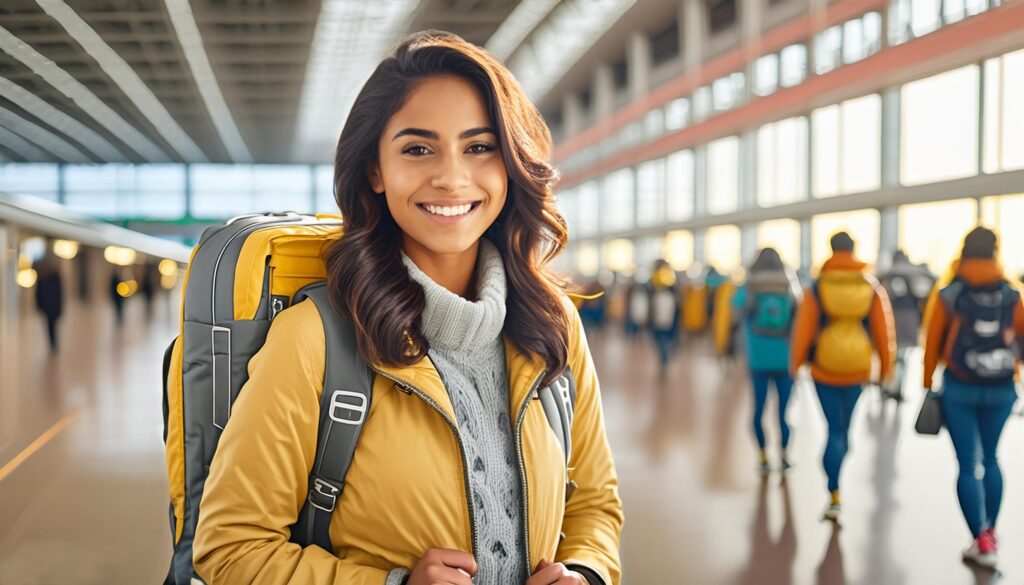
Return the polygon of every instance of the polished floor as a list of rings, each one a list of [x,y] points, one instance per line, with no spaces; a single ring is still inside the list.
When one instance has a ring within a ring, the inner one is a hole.
[[[808,382],[799,383],[788,415],[793,428],[792,457],[797,466],[784,478],[776,473],[763,482],[755,472],[756,459],[748,423],[752,400],[743,366],[719,362],[700,339],[680,348],[664,381],[656,375],[654,349],[646,338],[631,340],[612,330],[591,333],[591,345],[602,381],[609,437],[616,456],[626,514],[623,547],[626,585],[670,584],[927,584],[1024,583],[1024,417],[1011,417],[1001,447],[1006,486],[1001,523],[1002,544],[1001,573],[974,570],[960,562],[959,552],[969,539],[955,499],[955,462],[947,436],[920,437],[911,430],[919,392],[902,409],[882,402],[874,391],[863,394],[852,428],[852,451],[842,475],[846,509],[841,530],[819,519],[826,503],[825,480],[819,462],[824,440],[824,419]],[[4,344],[0,394],[0,585],[135,585],[161,582],[169,554],[161,418],[159,368],[162,352],[177,327],[166,300],[158,302],[150,319],[140,298],[129,302],[124,327],[118,328],[104,297],[85,305],[72,303],[62,324],[63,344],[57,356],[46,355],[43,322],[29,310]],[[777,438],[777,426],[766,416],[769,441]]]

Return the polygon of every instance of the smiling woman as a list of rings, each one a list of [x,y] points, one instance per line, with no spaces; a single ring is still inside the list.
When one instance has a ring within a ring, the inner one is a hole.
[[[567,244],[567,225],[555,207],[550,131],[508,70],[488,52],[449,33],[431,31],[411,36],[377,67],[355,100],[339,140],[335,162],[334,193],[344,221],[344,234],[326,253],[330,303],[339,316],[353,323],[358,354],[373,370],[372,400],[335,508],[328,511],[331,551],[290,542],[290,531],[310,489],[310,467],[317,450],[319,406],[327,364],[350,363],[326,352],[324,324],[313,301],[302,301],[276,316],[264,346],[249,363],[250,376],[234,405],[206,483],[194,547],[195,569],[208,583],[534,585],[617,585],[621,579],[619,546],[623,516],[616,472],[605,433],[599,385],[578,313],[565,293],[567,286],[546,269]]]

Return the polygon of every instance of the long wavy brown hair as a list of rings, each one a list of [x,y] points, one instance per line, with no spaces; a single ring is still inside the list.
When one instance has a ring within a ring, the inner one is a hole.
[[[335,311],[355,325],[358,351],[366,363],[393,366],[410,365],[420,360],[430,348],[419,327],[426,300],[422,287],[410,278],[400,256],[402,232],[390,213],[385,198],[373,193],[367,171],[379,158],[379,140],[389,119],[400,109],[416,84],[433,76],[456,75],[472,83],[482,95],[496,130],[508,178],[507,200],[493,225],[483,234],[501,251],[508,282],[504,333],[519,350],[542,359],[548,369],[541,384],[551,383],[567,364],[569,323],[561,297],[568,285],[545,268],[565,247],[568,236],[566,221],[556,209],[553,188],[559,174],[548,162],[552,147],[551,131],[510,72],[494,56],[454,34],[438,31],[426,31],[407,36],[391,56],[381,62],[357,95],[341,134],[335,156],[334,194],[344,220],[345,235],[327,251],[328,288]]]

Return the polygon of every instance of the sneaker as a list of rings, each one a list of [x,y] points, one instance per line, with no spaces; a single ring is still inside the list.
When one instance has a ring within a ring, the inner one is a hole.
[[[986,531],[973,542],[963,553],[963,560],[966,562],[971,562],[987,568],[995,568],[998,562],[997,547],[990,535]]]
[[[787,472],[792,469],[793,466],[789,460],[785,458],[783,458],[781,464],[781,469],[783,472]]]
[[[842,509],[841,504],[835,503],[831,503],[824,513],[824,519],[828,520],[832,522],[838,522]]]
[[[994,529],[995,528],[990,528],[983,531],[982,535],[987,535],[991,540],[998,550],[999,539],[998,535]]]
[[[758,469],[758,473],[763,477],[769,475],[772,470],[770,464],[766,461],[759,464]]]

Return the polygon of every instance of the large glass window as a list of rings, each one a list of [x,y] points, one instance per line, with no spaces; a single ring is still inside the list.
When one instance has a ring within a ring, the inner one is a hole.
[[[609,241],[604,244],[604,257],[607,268],[615,272],[632,272],[636,266],[634,259],[634,246],[632,241],[628,239],[615,239]]]
[[[664,249],[663,256],[672,266],[675,270],[680,271],[686,270],[693,264],[694,258],[694,240],[693,235],[690,231],[684,230],[678,230],[667,233],[664,242]]]
[[[58,201],[59,179],[58,165],[46,163],[8,163],[0,165],[0,191],[22,195],[30,195],[53,201]]]
[[[635,198],[633,169],[625,168],[613,172],[606,177],[602,184],[603,193],[602,220],[602,226],[605,231],[611,232],[629,229],[633,227],[634,221],[634,204]]]
[[[842,64],[842,51],[843,33],[842,26],[836,25],[825,30],[817,34],[814,39],[814,66],[816,74],[821,75],[829,72],[838,67]]]
[[[757,198],[759,206],[766,207],[806,199],[807,193],[808,149],[807,118],[798,117],[764,125],[758,130],[757,141],[757,169],[758,187]]]
[[[661,136],[665,131],[665,124],[664,113],[661,108],[655,108],[647,112],[644,118],[644,132],[647,140],[651,140]]]
[[[934,31],[941,27],[942,24],[940,14],[941,0],[911,0],[911,12],[910,27],[912,32],[915,37],[919,37]]]
[[[170,164],[136,165],[135,184],[129,196],[120,195],[122,202],[120,215],[141,218],[179,219],[186,215],[186,173],[184,165]]]
[[[713,107],[715,111],[726,111],[735,107],[742,101],[745,87],[745,75],[740,72],[736,72],[715,81],[712,86],[712,95]]]
[[[780,83],[782,87],[792,87],[801,83],[806,79],[807,73],[807,47],[803,44],[794,44],[783,48],[780,54]]]
[[[1024,272],[1024,232],[1021,228],[1021,218],[1024,218],[1024,195],[1017,194],[995,197],[989,197],[982,200],[982,224],[996,231],[999,238],[999,259],[1008,277],[1013,278],[1019,278]]]
[[[313,179],[309,167],[304,165],[232,165],[204,164],[191,166],[192,180],[192,211],[195,216],[207,218],[226,218],[245,213],[289,210],[300,212],[311,212],[313,189]]]
[[[972,65],[904,85],[901,92],[901,182],[907,186],[970,176],[978,172],[979,75],[978,66]]]
[[[666,192],[665,177],[665,159],[659,159],[639,164],[637,171],[637,192],[638,200],[637,215],[638,225],[644,227],[654,225],[663,222],[665,217],[665,196]]]
[[[559,211],[566,221],[569,231],[569,236],[571,240],[576,234],[578,201],[576,191],[570,189],[559,191],[556,195],[556,204]]]
[[[710,114],[712,110],[712,92],[710,86],[703,86],[696,89],[692,96],[692,100],[693,116],[696,121],[701,121],[707,118]]]
[[[671,131],[678,130],[690,124],[690,101],[686,98],[678,98],[669,102],[665,107],[665,118],[666,130]]]
[[[958,257],[962,246],[963,236],[976,225],[977,203],[974,199],[963,199],[959,200],[901,206],[899,210],[899,226],[898,245],[914,263],[926,263],[934,274],[944,274],[951,261]]]
[[[985,61],[984,148],[984,168],[987,173],[1020,169],[1024,167],[1024,109],[1018,105],[1024,103],[1024,49]]]
[[[869,209],[814,216],[811,221],[812,258],[811,262],[814,269],[819,269],[821,264],[831,256],[830,237],[840,231],[847,231],[855,241],[855,257],[872,264],[877,263],[880,237],[880,216],[877,210]]]
[[[840,187],[841,193],[852,193],[874,190],[880,188],[881,140],[881,97],[875,93],[860,98],[844,102],[841,107],[842,122]]]
[[[780,219],[761,222],[757,228],[757,249],[771,247],[778,251],[784,263],[795,270],[801,266],[801,227],[798,221],[790,219]]]
[[[738,209],[739,199],[739,139],[735,135],[714,141],[707,145],[707,208],[710,214],[720,214],[732,212]]]
[[[581,185],[577,191],[577,216],[578,220],[577,231],[577,235],[582,236],[591,236],[596,234],[599,228],[600,202],[600,193],[599,184],[595,181],[590,181]]]
[[[779,81],[779,56],[773,53],[760,57],[755,61],[753,71],[753,92],[759,96],[767,96],[774,92],[778,89]]]
[[[174,164],[134,165],[128,164],[102,164],[98,165],[68,165],[65,170],[66,205],[71,209],[102,218],[146,218],[177,219],[185,216],[185,166]]]
[[[741,233],[738,227],[731,225],[722,225],[709,228],[705,231],[705,256],[708,264],[723,273],[728,274],[741,265]]]
[[[812,113],[813,150],[812,155],[812,192],[816,198],[874,190],[880,187],[881,141],[881,99],[876,93],[817,110]]]
[[[681,221],[691,218],[694,212],[695,162],[693,150],[684,150],[672,154],[667,157],[666,169],[667,197],[667,214],[669,221]]]
[[[600,269],[600,250],[596,242],[583,242],[578,245],[576,256],[576,265],[577,269],[581,275],[591,277],[597,275]]]
[[[128,193],[134,186],[134,166],[127,164],[107,164],[103,165],[69,165],[64,168],[66,204],[69,208],[94,216],[110,218],[118,217],[119,212],[118,196],[119,192]]]
[[[315,169],[316,208],[316,212],[321,213],[339,213],[339,209],[333,193],[334,170],[332,165],[317,165]]]

